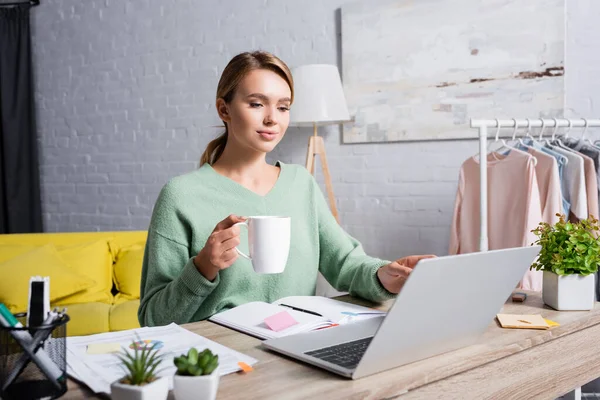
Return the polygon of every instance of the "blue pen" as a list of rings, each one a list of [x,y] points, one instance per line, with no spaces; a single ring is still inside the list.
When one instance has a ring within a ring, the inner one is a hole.
[[[367,312],[352,312],[344,311],[340,314],[352,316],[367,315],[383,315],[387,313],[379,311]]]

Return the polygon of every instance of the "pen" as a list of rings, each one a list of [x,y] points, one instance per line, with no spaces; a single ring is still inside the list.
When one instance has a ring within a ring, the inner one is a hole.
[[[281,306],[287,307],[297,311],[303,312],[321,317],[323,317],[324,316],[320,314],[309,310],[303,309],[289,305],[285,304],[278,304]]]

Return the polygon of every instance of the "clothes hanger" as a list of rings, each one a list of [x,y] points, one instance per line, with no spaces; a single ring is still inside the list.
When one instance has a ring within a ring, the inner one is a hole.
[[[542,144],[532,135],[531,130],[532,129],[530,120],[531,119],[527,118],[527,126],[526,137],[527,137],[533,142],[531,143],[535,143],[541,146]]]
[[[559,139],[556,138],[556,134],[558,130],[559,126],[558,122],[556,118],[552,118],[554,121],[554,128],[551,136],[551,140],[545,139],[544,140],[544,144],[547,148],[551,149],[556,146],[552,145],[552,142]],[[559,155],[562,161],[563,165],[568,165],[569,160],[568,159],[568,158],[561,154],[555,153]],[[571,120],[568,120],[569,124],[571,124]],[[541,134],[540,137],[541,139]]]
[[[586,143],[585,135],[588,127],[588,121],[586,118],[582,118],[584,122],[584,128],[578,142],[581,142]],[[588,141],[589,143],[589,140]]]
[[[562,141],[560,137],[556,138],[556,147],[564,151],[580,156],[579,152],[564,144],[567,140],[571,139],[570,137],[569,139],[569,134],[572,128],[572,120],[568,118],[568,128],[564,135]]]
[[[542,127],[541,127],[538,139],[538,143],[541,145],[543,145],[543,134],[545,130],[546,126],[546,122],[542,117],[541,119],[542,123]],[[554,118],[555,125],[557,124],[557,120]]]
[[[518,143],[522,145],[523,144],[521,138],[517,138],[516,135],[516,133],[518,129],[518,124],[516,120],[517,119],[512,119],[515,126],[514,127],[512,134],[511,140],[513,145],[516,146],[517,144]]]
[[[517,147],[516,148],[516,143],[519,143],[521,146],[530,149],[534,149],[534,147],[533,147],[528,144],[524,142],[522,137],[516,137],[516,134],[519,127],[516,119],[512,118],[514,125],[514,127],[511,140],[515,143],[515,149],[523,151]],[[530,137],[533,141],[533,135],[532,137],[530,133],[531,129],[531,124],[529,118],[527,118],[527,123],[526,127],[527,127],[526,137]]]
[[[534,166],[538,165],[537,164],[537,159],[533,156],[527,152],[524,151],[515,146],[516,145],[508,144],[504,139],[500,139],[503,144],[503,146],[507,148],[510,151],[515,151],[518,153],[520,153],[532,158],[534,162]],[[515,130],[514,128],[513,133],[512,140],[515,140],[516,134],[517,128],[518,130],[518,125],[516,119],[513,119],[515,126]],[[499,128],[496,133],[496,140],[498,140],[498,138]],[[519,139],[521,143],[523,141]],[[498,125],[498,121],[496,118],[497,123]],[[529,122],[528,120],[528,125],[530,125]]]
[[[567,118],[568,126],[563,135],[564,139],[568,139],[569,138],[569,134],[572,128],[572,120]],[[561,148],[567,147],[563,144],[563,143],[560,138],[560,136],[556,136],[558,137],[552,139],[551,144],[556,146],[557,145]]]
[[[554,129],[551,136],[551,140],[545,139],[544,143],[547,145],[550,145],[552,141],[553,142],[554,142],[559,125],[557,119],[555,118],[553,118],[554,122]],[[540,137],[541,139],[541,134]]]
[[[588,121],[586,118],[582,118],[584,122],[584,128],[580,138],[579,137],[578,143],[588,144],[592,144],[593,145],[589,139],[585,138],[585,135],[588,128]]]
[[[538,143],[534,136],[531,135],[531,122],[529,118],[526,118],[527,123],[526,128],[527,126],[527,130],[525,134],[525,138],[531,140],[532,144],[534,143]],[[519,138],[519,141],[521,145],[527,148],[536,150],[534,146],[527,143],[521,138]],[[513,130],[513,139],[516,132],[516,128],[514,132]],[[516,121],[514,118],[513,121],[515,121],[515,127],[516,125]]]
[[[497,127],[495,134],[495,138],[493,142],[491,143],[501,143],[501,145],[498,149],[489,148],[488,155],[492,155],[497,161],[501,160],[497,155],[497,153],[503,149],[507,149],[510,150],[507,145],[505,140],[501,138],[499,138],[499,134],[501,127],[499,121],[499,119],[495,119]]]
[[[594,143],[588,138],[585,137],[586,132],[588,128],[588,121],[586,118],[582,118],[584,121],[584,128],[580,141],[583,141],[583,143],[597,150],[600,150],[600,147]]]
[[[546,138],[544,145],[551,150],[555,150],[557,149],[570,151],[571,150],[560,141],[560,136],[556,136],[556,132],[558,124],[557,118],[552,118],[554,121],[554,130],[552,133],[552,140],[548,141]],[[568,120],[569,126],[569,130],[565,131],[564,138],[568,139],[572,124],[571,120]],[[542,118],[542,133],[544,129],[544,121]],[[567,158],[563,156],[565,159]]]
[[[502,143],[503,145],[497,149],[493,149],[492,144],[499,142],[499,135],[500,127],[499,120],[495,119],[497,127],[494,137],[494,140],[490,143],[487,145],[486,162],[487,160],[487,156],[491,155],[493,157],[497,160],[499,161],[500,160],[495,153],[495,152],[500,150],[504,147],[504,143]],[[476,161],[480,162],[481,156],[480,152],[471,157]],[[487,139],[490,140],[492,139]]]

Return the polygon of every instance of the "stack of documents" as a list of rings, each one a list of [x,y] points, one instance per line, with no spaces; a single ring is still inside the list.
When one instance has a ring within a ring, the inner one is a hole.
[[[147,327],[131,330],[76,337],[67,337],[67,373],[73,378],[85,384],[96,393],[105,393],[110,394],[110,384],[125,376],[125,371],[118,357],[117,348],[120,352],[127,351],[133,354],[132,343],[141,341],[141,345],[155,346],[163,357],[157,375],[170,377],[170,388],[172,388],[172,377],[175,373],[176,368],[173,363],[173,358],[186,353],[192,346],[201,351],[206,348],[219,355],[219,372],[221,376],[241,370],[239,362],[249,365],[255,364],[257,360],[205,338],[173,323],[167,326],[155,327]]]

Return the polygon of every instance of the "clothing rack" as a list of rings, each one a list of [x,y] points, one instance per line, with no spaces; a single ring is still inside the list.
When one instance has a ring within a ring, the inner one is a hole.
[[[551,135],[553,139],[557,131],[560,127],[568,128],[564,135],[569,134],[571,128],[585,128],[580,137],[584,139],[587,127],[600,127],[600,119],[586,119],[582,118],[578,119],[553,118],[549,119],[537,118],[531,119],[470,119],[470,127],[479,129],[479,153],[480,175],[480,251],[487,251],[488,247],[487,222],[488,222],[487,213],[488,204],[487,200],[487,150],[488,128],[496,128],[495,136],[495,140],[499,141],[499,130],[502,128],[514,128],[512,138],[514,140],[517,129],[522,128],[528,128],[527,134],[529,134],[529,129],[538,127],[542,129],[539,134],[539,138],[542,138],[545,128],[553,128]]]

